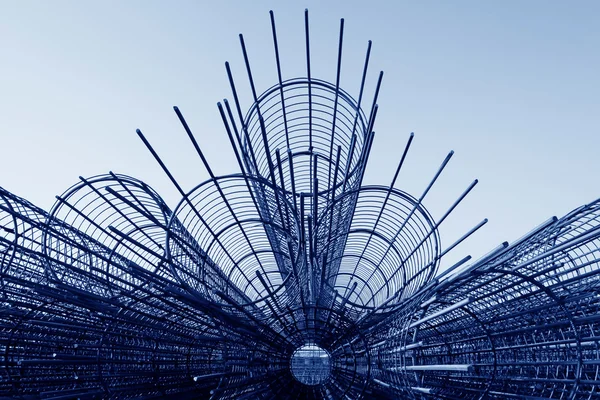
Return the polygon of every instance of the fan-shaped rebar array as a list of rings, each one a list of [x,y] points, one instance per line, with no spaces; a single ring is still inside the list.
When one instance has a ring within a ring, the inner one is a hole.
[[[600,277],[600,200],[580,208],[561,219],[553,218],[509,246],[506,242],[471,265],[469,256],[438,275],[439,260],[486,223],[485,219],[451,244],[442,248],[438,228],[478,182],[474,180],[436,221],[423,206],[424,200],[454,153],[450,152],[423,191],[415,196],[394,188],[414,137],[410,135],[390,186],[365,186],[362,182],[373,139],[381,73],[367,114],[362,111],[371,46],[369,42],[357,101],[340,87],[344,20],[341,24],[335,84],[311,77],[308,12],[305,16],[307,77],[283,80],[274,18],[271,14],[278,83],[259,96],[254,83],[244,39],[240,39],[254,104],[244,113],[229,64],[225,65],[233,93],[233,108],[227,101],[217,104],[241,173],[221,176],[215,175],[178,107],[175,111],[211,178],[190,190],[184,190],[142,132],[138,134],[182,197],[172,209],[143,181],[114,173],[82,179],[58,198],[50,213],[0,188],[0,347],[2,354],[0,393],[4,398],[85,399],[99,398],[250,399],[593,399],[600,394]]]

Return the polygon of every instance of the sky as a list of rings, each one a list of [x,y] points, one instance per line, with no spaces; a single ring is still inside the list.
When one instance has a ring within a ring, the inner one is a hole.
[[[114,171],[142,179],[159,192],[171,207],[176,207],[179,196],[134,131],[140,127],[186,191],[209,178],[171,107],[179,106],[217,175],[239,172],[215,103],[231,96],[223,62],[230,61],[245,109],[252,105],[237,33],[243,32],[259,93],[277,82],[268,10],[275,12],[284,79],[305,76],[304,9],[309,8],[313,77],[335,80],[339,19],[345,18],[341,87],[357,97],[368,39],[374,41],[366,90],[371,97],[380,70],[384,71],[374,143],[364,184],[389,184],[410,132],[415,132],[413,146],[395,187],[419,197],[450,149],[456,153],[423,204],[438,219],[476,177],[479,185],[440,227],[443,249],[484,218],[491,222],[446,257],[442,269],[468,254],[478,257],[505,241],[515,240],[553,215],[560,216],[599,197],[600,95],[600,2],[596,1],[363,1],[93,1],[0,1],[0,186],[48,210],[53,206],[54,198],[83,177]]]

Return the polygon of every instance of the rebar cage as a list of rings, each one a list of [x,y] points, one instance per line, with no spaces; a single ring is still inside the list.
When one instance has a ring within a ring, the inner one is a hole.
[[[362,183],[373,140],[378,97],[382,72],[364,113],[366,77],[372,45],[368,45],[357,99],[340,87],[344,19],[341,23],[335,83],[311,76],[309,21],[305,11],[306,77],[283,80],[274,15],[270,14],[278,82],[262,94],[256,90],[243,36],[239,36],[254,104],[246,111],[241,105],[230,65],[225,63],[233,97],[233,106],[226,100],[217,105],[241,172],[216,177],[179,108],[174,110],[211,179],[185,191],[141,131],[137,133],[182,197],[171,209],[147,183],[116,173],[84,178],[59,196],[49,213],[0,187],[0,351],[0,394],[2,398],[87,399],[113,398],[236,399],[589,399],[600,397],[600,281],[598,271],[600,252],[600,199],[561,218],[552,218],[512,244],[503,243],[476,262],[469,256],[438,274],[440,260],[488,222],[484,220],[444,248],[437,229],[478,183],[474,180],[437,220],[424,207],[426,197],[454,154],[450,152],[422,193],[414,196],[394,187],[414,137],[411,133],[389,186],[367,186]]]

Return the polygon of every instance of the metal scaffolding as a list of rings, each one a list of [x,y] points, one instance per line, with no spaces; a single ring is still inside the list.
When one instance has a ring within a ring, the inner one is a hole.
[[[554,217],[510,245],[505,242],[474,263],[469,256],[438,274],[440,260],[485,224],[486,219],[444,248],[437,229],[477,184],[474,180],[437,220],[423,207],[424,200],[454,154],[450,152],[423,191],[415,197],[394,187],[414,138],[411,133],[389,186],[363,186],[363,179],[373,140],[381,72],[371,100],[366,100],[365,89],[371,48],[369,41],[357,100],[340,87],[344,19],[341,23],[335,84],[311,76],[309,21],[305,11],[306,77],[283,80],[274,16],[270,13],[278,82],[259,96],[242,34],[240,40],[253,103],[245,114],[229,63],[225,63],[234,101],[217,104],[241,173],[215,176],[180,109],[174,110],[211,179],[185,191],[141,131],[137,133],[182,197],[172,209],[146,183],[125,175],[110,173],[83,179],[58,197],[49,213],[0,187],[0,398],[42,399],[158,398],[199,399],[600,399],[600,200],[581,207],[560,219]]]

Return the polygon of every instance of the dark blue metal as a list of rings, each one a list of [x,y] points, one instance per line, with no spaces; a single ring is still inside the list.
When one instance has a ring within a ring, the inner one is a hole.
[[[369,41],[357,101],[340,87],[344,21],[340,24],[335,84],[311,76],[308,10],[305,14],[307,77],[284,79],[273,12],[270,16],[278,79],[276,85],[259,94],[255,85],[244,38],[239,35],[253,102],[244,115],[229,62],[225,65],[234,98],[235,113],[226,99],[217,105],[241,173],[219,176],[212,168],[179,108],[173,108],[210,178],[190,190],[184,189],[140,130],[138,135],[182,197],[172,209],[145,182],[114,173],[82,179],[59,197],[49,213],[0,187],[0,398],[43,399],[144,398],[211,399],[597,399],[600,392],[600,200],[581,207],[561,219],[552,218],[512,244],[505,242],[474,263],[468,255],[439,274],[439,260],[487,223],[485,219],[444,249],[437,230],[477,184],[475,179],[436,221],[424,206],[425,199],[453,155],[451,151],[419,198],[395,188],[415,135],[411,133],[389,186],[364,186],[362,182],[374,138],[374,128],[383,73],[379,74],[368,116],[362,110],[371,46]]]

